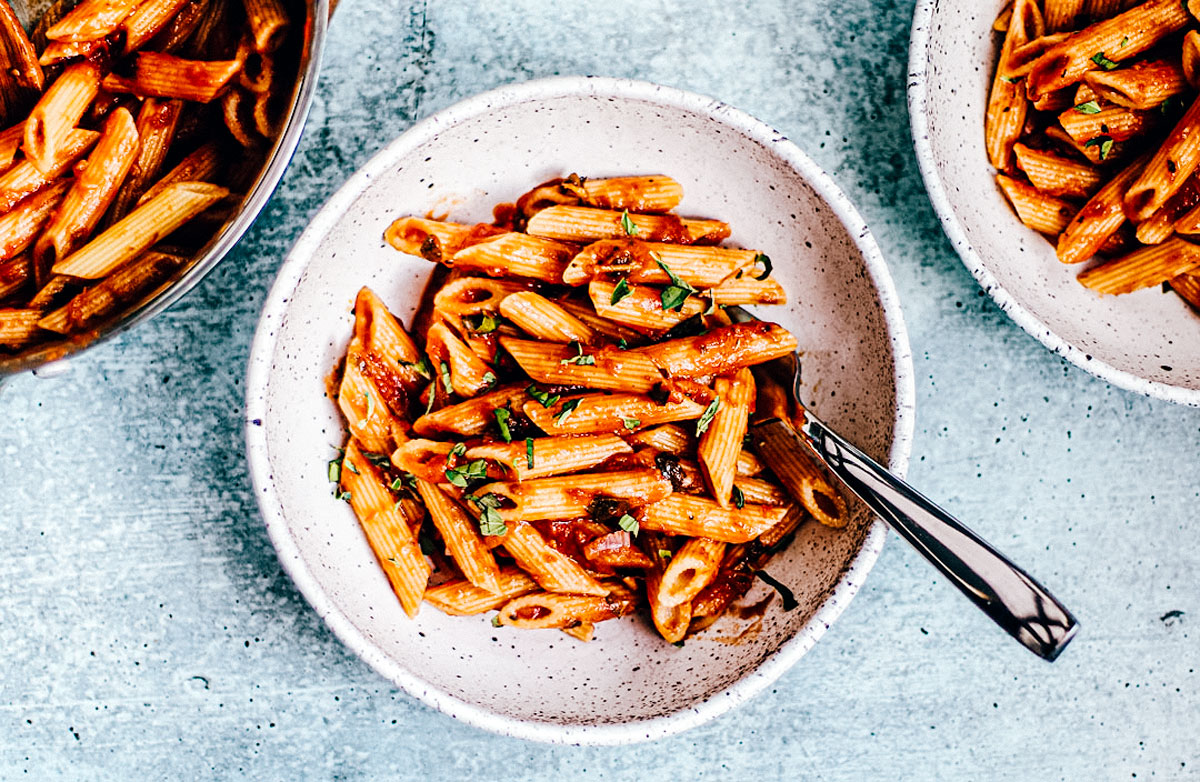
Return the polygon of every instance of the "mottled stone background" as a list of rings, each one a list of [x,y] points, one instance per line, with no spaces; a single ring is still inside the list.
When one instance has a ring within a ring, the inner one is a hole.
[[[1200,572],[1196,503],[1200,413],[1112,389],[1047,352],[986,300],[943,238],[923,192],[910,145],[903,92],[911,1],[605,2],[343,0],[332,27],[316,106],[293,166],[256,227],[204,283],[162,317],[80,358],[62,378],[21,377],[0,390],[0,651],[0,778],[524,779],[528,778],[817,779],[1115,779],[1188,777],[1200,766],[1196,573]],[[853,605],[811,653],[766,694],[702,728],[658,743],[623,749],[549,747],[490,736],[423,707],[372,672],[331,636],[279,569],[251,496],[241,434],[243,373],[256,316],[277,265],[314,211],[355,168],[420,117],[494,85],[554,74],[604,74],[646,79],[713,95],[756,115],[798,141],[846,190],[872,226],[897,279],[916,357],[918,418],[911,478],[1052,587],[1080,616],[1084,630],[1060,661],[1050,666],[1014,645],[894,537]]]

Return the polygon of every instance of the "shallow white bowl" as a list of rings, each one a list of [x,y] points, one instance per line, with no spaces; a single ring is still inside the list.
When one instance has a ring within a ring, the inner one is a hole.
[[[977,3],[954,0],[919,0],[915,9],[910,42],[908,100],[915,150],[926,188],[948,238],[978,282],[1016,323],[1056,353],[1118,387],[1174,402],[1200,406],[1200,318],[1177,295],[1154,288],[1127,295],[1100,297],[1075,281],[1080,267],[1061,264],[1047,239],[1021,224],[994,182],[994,173],[985,154],[983,134],[984,113],[998,46],[991,27],[1005,0]]]
[[[491,627],[489,617],[448,617],[427,606],[414,622],[404,617],[348,506],[331,498],[325,464],[345,436],[339,413],[324,395],[324,379],[349,340],[351,303],[360,285],[371,285],[402,318],[410,318],[431,268],[426,261],[397,253],[381,240],[385,227],[399,215],[448,212],[458,219],[490,221],[492,204],[510,200],[539,182],[574,171],[593,176],[661,172],[679,178],[686,192],[681,212],[718,217],[733,224],[733,240],[768,252],[793,303],[762,312],[795,332],[803,348],[808,397],[817,412],[871,454],[901,473],[906,466],[912,430],[913,380],[908,344],[892,282],[869,231],[844,195],[806,156],[772,129],[715,100],[645,83],[592,78],[560,78],[504,87],[458,104],[412,127],[353,176],[318,214],[285,260],[267,300],[252,349],[247,388],[247,451],[256,494],[282,565],[330,628],[377,671],[426,703],[480,728],[529,739],[581,743],[622,743],[654,738],[695,726],[762,690],[810,648],[851,599],[880,551],[885,532],[861,507],[842,532],[808,524],[768,571],[793,589],[801,607],[785,614],[774,599],[756,636],[737,644],[695,639],[679,649],[660,640],[641,616],[600,624],[593,642],[582,644],[556,631],[516,631]],[[729,621],[708,631],[707,638],[740,632],[747,624]],[[760,583],[750,595],[761,598],[768,591]]]

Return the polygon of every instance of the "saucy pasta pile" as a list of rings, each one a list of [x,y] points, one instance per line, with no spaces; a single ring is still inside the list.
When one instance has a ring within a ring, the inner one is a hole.
[[[0,354],[67,338],[85,341],[104,321],[169,285],[229,218],[262,167],[293,84],[281,62],[293,57],[287,47],[290,24],[281,0],[64,0],[53,5],[28,37],[7,0],[0,0],[0,50],[7,58],[0,77],[0,183]]]
[[[809,514],[832,527],[845,524],[845,504],[814,466],[799,503],[793,502],[744,442],[760,389],[750,367],[796,351],[796,338],[775,323],[731,324],[723,305],[783,303],[784,291],[771,276],[771,260],[759,251],[718,246],[730,229],[721,221],[680,218],[672,213],[683,195],[679,184],[665,176],[586,179],[573,175],[530,190],[513,206],[497,207],[497,223],[470,225],[407,216],[391,225],[385,237],[394,248],[439,264],[409,332],[366,287],[356,296],[352,339],[329,387],[348,423],[349,440],[329,468],[336,495],[350,503],[405,612],[415,616],[423,599],[448,614],[468,615],[497,610],[494,625],[560,629],[588,641],[595,623],[627,614],[645,604],[657,630],[672,643],[712,623],[751,587],[757,573]]]
[[[1056,240],[1058,259],[1074,265],[1098,259],[1078,275],[1079,282],[1101,294],[1122,294],[1164,283],[1195,307],[1200,307],[1200,166],[1200,27],[1194,14],[1198,3],[1178,0],[1043,0],[1014,0],[995,23],[1004,35],[987,109],[984,134],[990,162],[999,170],[997,181],[1024,224]]]

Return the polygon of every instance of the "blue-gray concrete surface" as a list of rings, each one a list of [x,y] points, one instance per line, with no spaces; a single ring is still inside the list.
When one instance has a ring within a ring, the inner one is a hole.
[[[0,392],[0,779],[617,779],[1187,779],[1200,767],[1200,653],[1192,625],[1199,620],[1200,526],[1197,519],[1200,413],[1113,389],[1043,350],[985,298],[945,242],[924,194],[910,145],[903,92],[911,1],[605,2],[344,0],[333,23],[317,103],[296,160],[257,226],[205,282],[163,316],[78,359],[64,377],[15,379]],[[1046,582],[1077,612],[1085,629],[1058,662],[1048,666],[1008,640],[894,536],[852,606],[812,652],[758,699],[700,729],[652,744],[618,749],[541,746],[485,734],[424,707],[377,676],[331,636],[280,570],[248,487],[241,430],[244,366],[257,313],[277,265],[315,210],[370,155],[421,117],[493,85],[553,74],[603,74],[647,79],[716,96],[782,129],[834,175],[872,226],[897,280],[916,358],[918,408],[912,479]]]

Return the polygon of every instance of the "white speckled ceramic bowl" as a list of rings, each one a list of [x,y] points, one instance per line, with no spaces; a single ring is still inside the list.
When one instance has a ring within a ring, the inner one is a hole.
[[[949,0],[919,0],[915,9],[910,44],[908,101],[916,155],[931,201],[952,244],[979,283],[1014,321],[1052,350],[1087,371],[1119,387],[1175,402],[1200,406],[1200,319],[1176,294],[1164,294],[1158,287],[1127,295],[1099,297],[1074,279],[1080,268],[1061,264],[1048,240],[1020,223],[994,182],[983,139],[984,112],[999,43],[991,27],[1005,0],[972,3]]]
[[[908,343],[889,273],[865,224],[829,178],[790,142],[753,118],[709,98],[644,83],[591,78],[560,78],[505,87],[465,101],[416,125],[377,155],[325,205],[291,251],[269,295],[253,346],[248,375],[247,449],[258,500],[283,566],[329,627],[371,666],[415,697],[475,726],[522,738],[560,742],[610,744],[655,738],[700,724],[762,690],[808,650],[853,597],[881,549],[885,530],[860,507],[842,532],[807,524],[768,570],[793,590],[800,607],[787,613],[773,600],[758,630],[736,644],[713,640],[746,630],[745,622],[724,621],[680,649],[660,640],[643,616],[602,623],[592,643],[580,643],[556,631],[494,629],[488,617],[449,617],[427,605],[415,622],[404,617],[347,504],[332,499],[325,464],[344,439],[343,421],[324,393],[324,379],[345,348],[351,329],[350,308],[358,287],[370,284],[402,318],[410,318],[432,267],[421,259],[397,253],[381,240],[385,227],[399,215],[448,212],[457,219],[490,221],[492,204],[513,200],[532,185],[574,171],[591,176],[662,172],[678,178],[686,189],[681,213],[719,217],[733,224],[732,239],[767,251],[793,303],[763,311],[796,333],[804,350],[808,398],[821,417],[899,473],[906,468],[912,430],[913,378]],[[768,593],[759,583],[750,599]]]

